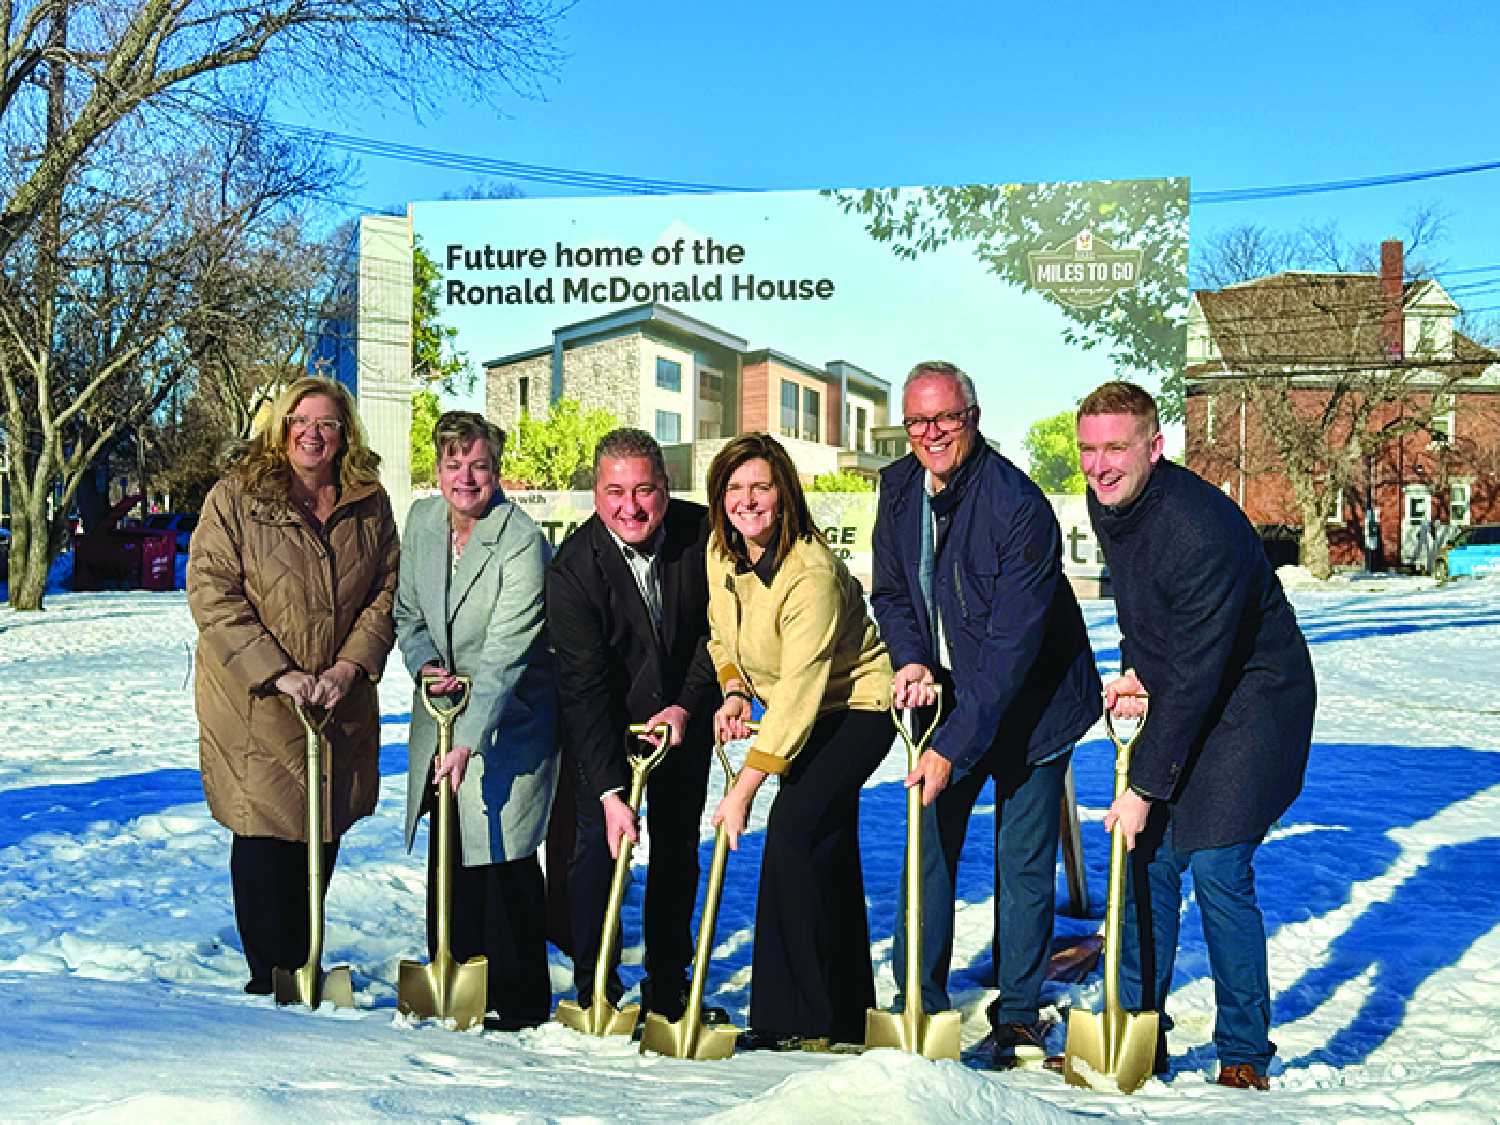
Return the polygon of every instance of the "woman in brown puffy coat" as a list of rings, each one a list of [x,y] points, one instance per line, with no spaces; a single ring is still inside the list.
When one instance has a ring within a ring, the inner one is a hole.
[[[188,604],[200,632],[195,677],[203,786],[212,815],[233,833],[230,863],[237,926],[250,972],[247,993],[269,994],[273,967],[295,968],[306,962],[308,943],[304,733],[292,700],[332,710],[326,734],[324,872],[331,874],[342,833],[374,810],[378,788],[379,712],[375,686],[394,641],[392,610],[398,570],[398,539],[390,502],[378,479],[378,456],[367,447],[352,398],[343,386],[310,376],[294,383],[277,399],[269,420],[208,497],[192,540],[187,579]]]

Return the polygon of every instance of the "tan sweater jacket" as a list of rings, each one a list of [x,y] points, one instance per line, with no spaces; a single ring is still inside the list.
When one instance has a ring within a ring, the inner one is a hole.
[[[778,569],[769,588],[753,571],[736,575],[733,560],[710,547],[707,562],[710,636],[707,645],[722,684],[738,676],[765,706],[756,741],[744,764],[774,774],[784,773],[809,736],[817,718],[844,709],[883,711],[889,705],[892,670],[885,646],[867,614],[861,586],[820,539],[798,542]]]

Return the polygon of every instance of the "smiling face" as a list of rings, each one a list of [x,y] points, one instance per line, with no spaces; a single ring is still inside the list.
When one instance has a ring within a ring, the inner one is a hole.
[[[932,475],[939,486],[944,486],[973,449],[980,413],[978,407],[966,403],[961,385],[952,377],[935,373],[921,376],[909,382],[903,397],[903,414],[913,451],[919,461]]]
[[[605,524],[621,541],[632,546],[640,546],[650,541],[663,521],[668,505],[667,481],[656,474],[651,460],[645,457],[604,457],[599,464],[594,487],[595,510]]]
[[[498,480],[494,458],[488,442],[476,439],[462,448],[455,443],[444,450],[438,462],[438,483],[440,492],[447,501],[453,513],[471,520],[481,518],[487,511],[497,488]]]
[[[741,464],[729,477],[724,494],[725,513],[730,523],[745,539],[752,562],[756,560],[774,538],[778,530],[779,495],[769,462],[762,458],[754,458]]]
[[[1162,433],[1153,427],[1149,419],[1130,414],[1086,414],[1079,418],[1077,431],[1081,471],[1099,502],[1110,508],[1128,504],[1139,496],[1145,487],[1154,466],[1161,456],[1164,442]]]
[[[324,393],[312,393],[299,399],[287,417],[287,455],[297,475],[324,482],[332,480],[336,458],[343,446],[343,420],[337,401]]]

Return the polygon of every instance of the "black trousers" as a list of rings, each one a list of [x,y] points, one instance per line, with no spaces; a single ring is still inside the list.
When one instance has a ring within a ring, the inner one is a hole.
[[[889,717],[884,712],[844,711],[823,717],[813,728],[808,741],[782,779],[767,822],[757,908],[752,967],[750,1023],[754,1030],[782,1036],[829,1037],[838,1042],[862,1042],[866,1010],[874,1006],[875,998],[859,844],[858,805],[860,789],[890,750],[893,734]]]
[[[305,964],[309,951],[308,856],[306,844],[267,837],[249,837],[236,834],[232,838],[230,867],[236,922],[252,981],[269,990],[273,968],[295,969]],[[332,874],[339,848],[339,840],[323,845],[324,894]]]
[[[535,854],[508,862],[463,866],[457,835],[459,816],[451,819],[453,865],[451,919],[451,954],[459,963],[481,955],[487,958],[487,1007],[508,1027],[535,1026],[550,1018],[552,997],[546,950],[546,894],[541,867]],[[429,957],[436,954],[437,908],[437,842],[430,841],[428,859],[427,927]]]
[[[644,820],[650,843],[643,914],[646,977],[641,994],[647,1007],[672,1019],[680,1018],[681,999],[694,949],[691,925],[699,872],[699,829],[706,796],[711,751],[705,743],[692,740],[671,750],[647,780]],[[576,838],[567,878],[572,927],[574,971],[578,1001],[585,1007],[592,1001],[603,920],[614,866],[605,836],[601,799],[586,784],[576,784]],[[616,1004],[624,990],[618,973],[618,947],[612,952],[605,996]]]

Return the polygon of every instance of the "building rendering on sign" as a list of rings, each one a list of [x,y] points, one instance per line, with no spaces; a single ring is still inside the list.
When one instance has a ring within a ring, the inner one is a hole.
[[[564,397],[577,400],[584,410],[602,409],[653,434],[663,445],[675,489],[702,489],[711,459],[729,438],[744,432],[766,431],[782,438],[804,478],[845,469],[869,477],[907,449],[904,431],[890,419],[890,383],[853,363],[837,359],[818,366],[770,348],[752,348],[746,339],[662,304],[648,303],[556,327],[549,343],[485,362],[486,415],[508,430],[524,415],[545,416],[552,402]]]
[[[1287,404],[1307,418],[1329,417],[1322,448],[1307,451],[1312,465],[1327,464],[1358,425],[1369,451],[1337,487],[1330,477],[1325,512],[1331,563],[1426,569],[1430,540],[1450,536],[1462,525],[1500,521],[1500,355],[1464,336],[1455,325],[1462,311],[1437,280],[1405,278],[1401,243],[1386,242],[1379,274],[1286,272],[1192,295],[1188,318],[1186,424],[1187,464],[1235,498],[1255,524],[1300,530],[1305,520],[1286,467],[1267,455],[1269,428],[1277,423],[1241,389],[1253,380],[1283,387]]]

